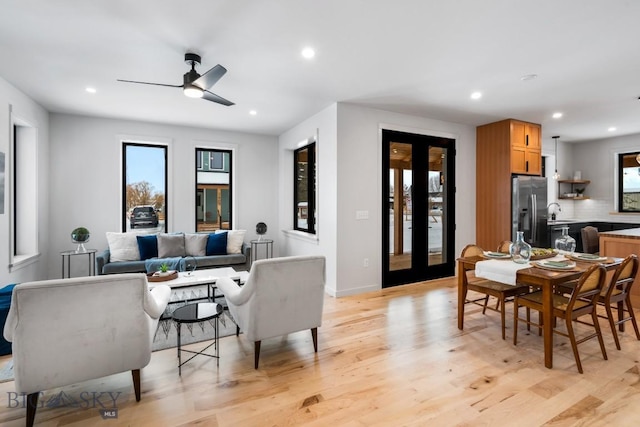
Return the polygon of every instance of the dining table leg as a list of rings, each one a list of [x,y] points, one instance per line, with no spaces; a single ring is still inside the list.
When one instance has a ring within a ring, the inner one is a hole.
[[[458,328],[463,331],[464,315],[464,307],[466,296],[467,290],[466,275],[466,271],[463,263],[458,261]]]
[[[545,362],[545,367],[549,368],[553,368],[553,304],[552,300],[553,292],[552,286],[542,286],[542,300],[543,310],[542,314],[543,322],[544,356]]]

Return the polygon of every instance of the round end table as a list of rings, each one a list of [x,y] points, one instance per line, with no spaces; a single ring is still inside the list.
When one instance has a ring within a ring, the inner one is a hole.
[[[220,304],[209,302],[201,302],[188,304],[173,311],[172,316],[177,328],[177,348],[179,368],[179,375],[181,375],[181,367],[192,359],[198,355],[202,355],[216,358],[217,362],[217,366],[219,366],[219,347],[218,343],[219,335],[219,316],[223,313],[223,308]],[[214,327],[215,335],[212,343],[208,345],[200,351],[196,351],[186,350],[181,348],[181,328],[183,323],[197,323],[211,320],[214,319]],[[181,355],[182,351],[193,354],[190,358],[182,362]],[[215,348],[215,354],[204,353],[212,346]]]

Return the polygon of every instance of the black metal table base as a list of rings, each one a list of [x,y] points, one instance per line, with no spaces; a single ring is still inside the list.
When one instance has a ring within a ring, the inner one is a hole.
[[[181,344],[181,336],[182,322],[178,321],[174,319],[177,325],[177,350],[179,373],[181,376],[181,367],[188,362],[197,356],[200,355],[211,357],[216,359],[216,366],[219,366],[219,347],[218,343],[219,337],[219,318],[215,316],[214,321],[214,341],[199,351],[194,351],[186,349],[182,349]],[[186,360],[182,362],[182,352],[193,354]],[[212,346],[214,346],[214,354],[204,353]]]

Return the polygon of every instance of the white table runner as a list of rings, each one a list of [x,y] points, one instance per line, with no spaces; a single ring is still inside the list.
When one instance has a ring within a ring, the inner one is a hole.
[[[515,286],[516,282],[516,275],[518,270],[531,267],[531,263],[518,264],[510,260],[488,260],[476,262],[475,273],[476,277],[484,278],[495,281]],[[558,255],[554,257],[545,259],[551,261],[566,261],[565,257],[561,255]]]

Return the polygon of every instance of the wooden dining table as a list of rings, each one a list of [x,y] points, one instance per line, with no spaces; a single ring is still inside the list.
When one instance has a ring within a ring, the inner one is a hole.
[[[539,287],[542,291],[542,298],[543,310],[542,315],[543,323],[542,327],[543,331],[544,351],[545,367],[553,368],[553,333],[552,296],[557,285],[577,280],[593,263],[576,261],[576,269],[568,271],[554,271],[536,267],[531,267],[518,270],[516,274],[516,283]],[[458,258],[458,328],[463,331],[464,321],[464,308],[467,291],[467,271],[474,271],[476,263],[487,259],[481,256]],[[614,270],[621,262],[622,258],[611,258],[603,265],[607,271]],[[514,262],[508,259],[501,262]]]

